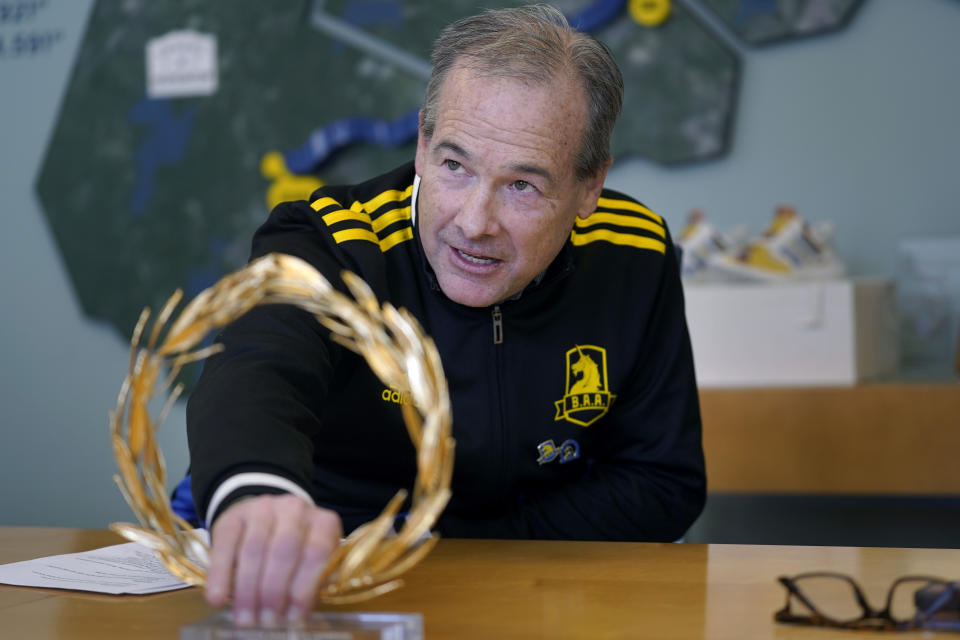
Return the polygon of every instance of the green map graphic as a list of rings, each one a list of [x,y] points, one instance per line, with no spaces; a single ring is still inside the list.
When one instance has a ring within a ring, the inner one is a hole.
[[[476,11],[476,1],[354,0],[264,2],[260,0],[171,0],[163,2],[100,0],[94,6],[37,182],[37,191],[83,309],[90,317],[109,323],[126,339],[144,305],[157,309],[177,287],[191,297],[246,262],[252,233],[267,216],[271,187],[289,197],[306,197],[319,182],[357,182],[412,159],[413,141],[394,146],[365,143],[349,144],[310,169],[310,177],[289,176],[273,185],[263,172],[263,159],[315,148],[321,130],[331,139],[347,130],[338,123],[360,119],[401,123],[418,109],[427,82],[429,46],[444,25]],[[645,27],[633,19],[624,0],[566,0],[553,3],[569,16],[609,15],[593,33],[611,48],[625,75],[624,112],[612,142],[615,157],[638,155],[669,166],[717,157],[728,148],[740,66],[736,52],[680,2],[674,2],[670,17],[659,27]],[[214,35],[217,43],[218,89],[210,96],[152,99],[146,93],[145,50],[149,41],[181,29]],[[711,2],[722,21],[736,19],[735,10],[752,3]],[[782,13],[779,1],[766,7]],[[488,6],[520,5],[501,1]]]

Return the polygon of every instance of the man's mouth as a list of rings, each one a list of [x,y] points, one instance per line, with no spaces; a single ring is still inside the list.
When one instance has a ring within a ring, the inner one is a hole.
[[[455,248],[456,253],[462,258],[471,264],[482,265],[490,265],[500,261],[497,259],[469,253],[457,248]]]

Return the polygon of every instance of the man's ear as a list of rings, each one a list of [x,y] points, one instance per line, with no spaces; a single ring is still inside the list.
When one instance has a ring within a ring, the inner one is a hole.
[[[415,157],[415,168],[416,174],[422,176],[424,168],[426,164],[426,158],[429,141],[423,133],[423,110],[421,109],[418,114],[418,124],[417,147]]]
[[[606,176],[609,169],[614,159],[609,158],[603,166],[593,175],[584,180],[581,204],[578,210],[578,217],[584,219],[591,215],[595,210],[604,185]]]

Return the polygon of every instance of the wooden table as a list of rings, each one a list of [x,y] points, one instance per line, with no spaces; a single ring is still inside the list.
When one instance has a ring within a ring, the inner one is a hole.
[[[820,568],[846,572],[857,577],[876,601],[895,576],[911,573],[960,576],[960,550],[565,542],[465,540],[442,540],[427,559],[407,575],[405,587],[376,600],[338,610],[410,611],[423,613],[427,638],[655,638],[659,640],[707,638],[781,639],[930,638],[930,634],[918,633],[892,635],[775,625],[771,614],[783,605],[785,594],[774,578]],[[146,596],[111,596],[0,586],[0,638],[77,640],[178,638],[178,628],[214,614],[197,588]],[[69,529],[0,527],[0,563],[84,550],[122,542],[110,532]]]

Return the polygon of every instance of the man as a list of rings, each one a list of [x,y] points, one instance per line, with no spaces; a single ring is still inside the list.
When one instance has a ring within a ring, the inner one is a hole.
[[[433,73],[422,110],[415,163],[356,186],[322,188],[307,202],[279,205],[253,240],[253,257],[279,251],[304,257],[335,283],[344,267],[365,278],[379,298],[411,310],[438,344],[451,393],[457,449],[452,499],[436,528],[445,536],[671,540],[681,536],[702,509],[705,492],[698,403],[675,254],[663,221],[631,198],[601,189],[609,166],[609,137],[620,108],[623,80],[606,48],[571,29],[557,10],[539,6],[491,12],[450,25],[435,44]],[[198,512],[212,525],[213,549],[207,592],[209,603],[222,606],[232,595],[236,622],[242,625],[300,618],[312,607],[318,573],[341,535],[375,516],[399,487],[412,485],[416,461],[401,418],[402,394],[384,388],[359,357],[335,345],[314,318],[290,306],[256,308],[220,335],[226,351],[210,360],[187,408],[194,490]]]

